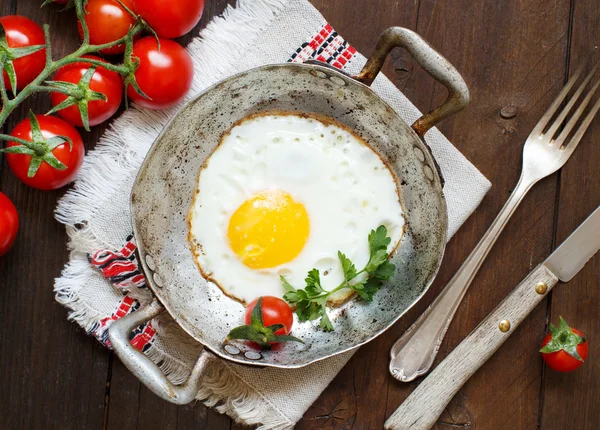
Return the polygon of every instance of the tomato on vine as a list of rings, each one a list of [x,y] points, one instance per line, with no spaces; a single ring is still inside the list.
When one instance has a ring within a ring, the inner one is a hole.
[[[4,194],[0,192],[0,256],[6,254],[13,244],[16,238],[19,227],[19,219],[17,211],[11,200]]]
[[[205,0],[179,0],[175,2],[171,0],[134,0],[134,8],[160,37],[169,38],[175,38],[184,35],[193,29],[199,21],[203,13]]]
[[[0,54],[5,58],[3,75],[5,87],[12,88],[13,93],[29,84],[43,71],[45,64],[45,40],[42,28],[33,21],[23,16],[13,15],[0,17]]]
[[[84,62],[79,62],[66,65],[59,69],[55,75],[54,80],[46,83],[62,92],[51,92],[51,100],[53,108],[48,114],[56,112],[70,124],[84,128],[89,131],[89,126],[95,126],[109,119],[118,109],[121,103],[123,94],[123,82],[120,75],[103,67],[97,67]],[[83,56],[86,58],[104,62],[101,58],[93,56]]]
[[[40,115],[36,116],[30,111],[29,118],[22,121],[13,129],[6,147],[0,151],[6,153],[6,158],[9,166],[13,172],[21,181],[30,186],[42,190],[54,190],[66,185],[74,180],[83,162],[85,152],[83,142],[77,130],[66,122],[57,117]],[[8,137],[2,135],[3,140]]]
[[[116,41],[126,36],[131,27],[136,24],[136,18],[124,8],[115,0],[88,0],[85,6],[85,21],[88,27],[90,43],[94,45],[100,45]],[[125,44],[120,44],[99,51],[102,53],[109,55],[119,54],[125,52]],[[120,0],[122,4],[131,10],[134,10],[133,0]],[[80,22],[78,25],[80,35],[83,39],[83,29]]]
[[[137,40],[133,45],[133,51],[131,57],[140,62],[136,70],[134,76],[138,86],[144,94],[140,94],[130,84],[127,90],[129,98],[146,108],[159,110],[173,107],[182,100],[191,88],[194,73],[194,69],[191,57],[183,47],[176,42],[168,39],[159,38],[160,50],[155,37],[148,36]]]

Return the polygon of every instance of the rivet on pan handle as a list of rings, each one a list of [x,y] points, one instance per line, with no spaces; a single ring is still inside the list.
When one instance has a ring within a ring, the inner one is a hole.
[[[148,305],[139,309],[112,323],[108,331],[109,339],[114,350],[125,366],[143,383],[158,396],[170,402],[181,405],[189,403],[194,400],[198,392],[200,378],[207,365],[216,357],[204,350],[200,354],[186,382],[180,385],[172,384],[158,366],[143,353],[132,346],[129,341],[129,335],[133,328],[154,318],[166,310],[156,299]]]
[[[423,115],[413,123],[412,127],[419,136],[423,137],[427,131],[451,115],[465,108],[469,101],[469,94],[468,87],[459,73],[448,61],[415,32],[401,27],[391,27],[384,31],[378,40],[375,50],[359,74],[353,78],[367,85],[371,85],[380,71],[389,52],[396,47],[406,48],[422,67],[435,79],[444,85],[448,90],[448,96],[442,105]]]

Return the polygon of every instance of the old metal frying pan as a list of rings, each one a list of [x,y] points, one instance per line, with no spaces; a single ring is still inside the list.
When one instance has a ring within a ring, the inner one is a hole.
[[[384,31],[373,54],[359,75],[352,77],[323,63],[268,65],[235,75],[209,88],[183,107],[164,129],[151,148],[138,174],[131,197],[132,222],[142,269],[156,298],[151,304],[115,322],[109,329],[109,337],[114,349],[125,365],[156,394],[171,402],[182,404],[192,401],[198,390],[199,378],[208,362],[217,356],[237,363],[264,367],[297,368],[350,350],[366,343],[382,333],[401,317],[425,292],[437,273],[446,244],[447,214],[442,181],[436,163],[423,139],[424,134],[433,126],[466,106],[469,95],[465,82],[451,64],[415,33],[403,28],[395,27]],[[391,168],[401,189],[401,198],[408,226],[399,248],[392,258],[397,268],[395,275],[376,295],[372,303],[353,299],[329,313],[337,330],[330,333],[322,331],[312,323],[295,323],[293,335],[304,339],[305,344],[288,343],[280,350],[263,353],[231,345],[224,347],[223,340],[231,329],[240,324],[244,310],[241,304],[225,296],[217,286],[202,277],[195,263],[187,240],[188,228],[186,217],[195,189],[198,171],[218,144],[221,137],[235,122],[253,113],[271,110],[292,111],[325,115],[353,129],[366,140]],[[404,47],[414,56],[421,66],[448,89],[449,95],[445,102],[409,126],[369,87],[379,72],[387,55],[395,47]],[[205,346],[186,384],[174,386],[153,362],[129,344],[128,336],[132,328],[166,311],[191,336]]]

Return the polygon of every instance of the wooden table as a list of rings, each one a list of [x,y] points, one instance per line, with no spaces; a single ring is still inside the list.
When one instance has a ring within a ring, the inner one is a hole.
[[[364,53],[370,53],[377,35],[388,26],[401,25],[418,31],[457,67],[472,90],[469,109],[441,125],[442,132],[494,183],[490,193],[449,244],[438,279],[423,299],[384,335],[360,350],[298,423],[299,429],[377,429],[419,382],[400,384],[388,375],[388,350],[395,339],[411,324],[455,272],[501,208],[518,179],[523,141],[575,67],[598,40],[600,32],[600,10],[597,0],[444,0],[369,0],[311,0],[341,34]],[[140,384],[109,351],[66,319],[66,312],[53,298],[52,285],[67,260],[65,228],[52,218],[56,201],[65,191],[39,192],[20,183],[1,162],[0,189],[15,202],[23,224],[13,251],[0,259],[0,429],[237,429],[230,419],[200,405],[177,407],[162,401]],[[463,387],[438,422],[438,428],[517,429],[597,429],[600,425],[600,255],[596,257],[568,286],[558,286],[482,369]],[[487,259],[456,316],[441,347],[438,361],[451,351],[535,265],[542,261],[600,202],[600,119],[597,118],[564,170],[542,181],[530,192]],[[590,336],[590,361],[573,374],[558,374],[544,367],[538,349],[549,320],[557,322],[559,314]],[[388,75],[421,110],[427,110],[445,98],[445,90],[428,77],[405,52],[397,51],[385,69]],[[52,26],[55,54],[65,53],[74,48],[78,40],[73,12],[59,13],[57,6],[40,9],[38,0],[0,0],[1,15],[20,14]],[[48,97],[40,95],[13,114],[6,127],[10,131],[31,106],[38,113],[49,109]],[[226,8],[227,0],[208,0],[200,28]],[[84,135],[88,150],[92,148],[107,126],[101,126]]]

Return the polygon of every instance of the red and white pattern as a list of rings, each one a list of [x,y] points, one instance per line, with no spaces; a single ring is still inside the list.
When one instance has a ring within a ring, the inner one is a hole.
[[[132,289],[147,288],[146,281],[139,268],[135,252],[136,248],[135,240],[131,234],[120,251],[102,250],[88,256],[89,262],[99,270],[124,296],[112,314],[101,319],[93,325],[89,332],[105,345],[110,347],[108,336],[108,328],[112,322],[134,311],[139,308],[140,303],[127,293]],[[327,22],[310,40],[302,44],[287,62],[302,62],[312,59],[327,63],[340,69],[356,54],[356,49],[348,44]],[[130,338],[131,344],[141,351],[146,351],[151,348],[157,332],[152,325],[152,321],[139,326],[131,333]]]
[[[107,279],[117,287],[124,289],[128,289],[133,287],[142,288],[146,288],[146,282],[139,268],[135,253],[136,247],[135,240],[131,234],[127,239],[127,242],[121,250],[116,252],[104,250],[96,252],[89,260],[92,264],[98,268]]]
[[[332,27],[329,23],[326,23],[313,37],[310,41],[303,43],[296,51],[287,62],[304,62],[308,60],[315,60],[327,63],[337,68],[341,69],[356,53],[356,49],[347,43]]]
[[[127,293],[133,288],[147,288],[145,279],[139,269],[135,253],[136,247],[134,237],[130,234],[124,247],[120,251],[101,250],[87,257],[91,264],[98,268],[105,277],[125,295],[112,314],[101,319],[93,325],[89,332],[105,345],[110,348],[110,343],[108,339],[108,328],[112,322],[138,309],[141,304]],[[145,351],[151,347],[156,332],[152,325],[152,321],[139,326],[131,333],[130,338],[132,345],[141,351]]]

